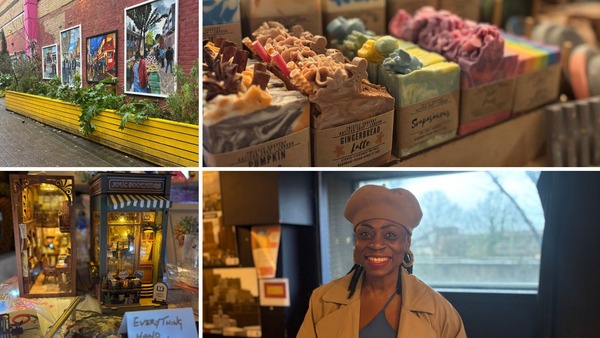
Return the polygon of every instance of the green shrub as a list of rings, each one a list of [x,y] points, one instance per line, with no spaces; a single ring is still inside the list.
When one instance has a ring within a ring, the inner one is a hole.
[[[160,104],[159,100],[143,99],[138,99],[134,97],[127,97],[123,94],[116,94],[116,88],[117,78],[106,79],[92,86],[80,86],[81,78],[76,76],[72,86],[62,84],[60,78],[56,77],[46,81],[42,81],[42,71],[39,57],[28,57],[13,64],[13,76],[5,74],[0,75],[0,91],[5,84],[7,89],[38,95],[73,103],[80,106],[82,110],[79,120],[80,132],[87,137],[97,129],[92,120],[102,111],[108,109],[113,110],[121,116],[120,130],[124,129],[128,122],[139,123],[151,117],[162,118],[197,125],[199,121],[199,93],[198,62],[193,67],[187,76],[179,66],[175,66],[175,75],[178,87],[176,92],[167,97],[166,104]]]
[[[177,85],[177,91],[166,98],[167,104],[171,111],[173,120],[199,125],[199,69],[197,61],[190,71],[190,75],[186,75],[180,66],[175,66],[175,77]]]
[[[31,57],[27,56],[13,62],[13,81],[10,86],[9,89],[16,91],[33,94],[37,92],[42,82],[42,70],[40,58],[35,56]]]

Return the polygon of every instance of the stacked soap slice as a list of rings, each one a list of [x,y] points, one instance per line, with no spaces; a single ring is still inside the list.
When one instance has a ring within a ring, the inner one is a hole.
[[[502,36],[505,40],[505,50],[517,54],[518,60],[516,70],[516,74],[518,75],[530,73],[548,68],[553,65],[560,63],[560,51],[557,47],[541,44],[524,38],[509,34],[503,33]]]
[[[518,61],[516,70],[517,74],[516,85],[514,99],[513,112],[523,112],[546,104],[558,98],[560,88],[561,60],[560,50],[556,47],[542,44],[520,37],[508,34],[503,34],[505,41],[505,49],[517,55]]]

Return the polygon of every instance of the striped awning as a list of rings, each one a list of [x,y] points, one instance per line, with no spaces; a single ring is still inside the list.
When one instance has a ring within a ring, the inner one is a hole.
[[[171,202],[166,198],[162,196],[144,195],[115,194],[114,194],[109,196],[108,201],[110,211],[111,210],[116,210],[120,209],[134,207],[132,208],[160,209],[165,209],[171,207]]]

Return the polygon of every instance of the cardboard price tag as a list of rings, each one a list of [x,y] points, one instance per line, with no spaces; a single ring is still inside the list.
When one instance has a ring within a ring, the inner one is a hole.
[[[126,312],[119,330],[119,334],[126,334],[130,337],[135,338],[159,338],[198,337],[198,331],[197,331],[193,313],[191,308],[178,308],[176,309],[170,309],[143,311]]]

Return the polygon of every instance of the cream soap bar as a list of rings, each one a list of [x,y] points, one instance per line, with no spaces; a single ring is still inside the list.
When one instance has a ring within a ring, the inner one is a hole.
[[[421,52],[412,53],[415,49],[410,49],[406,51],[410,56],[419,55],[415,57],[424,64],[421,69],[415,70],[407,74],[398,74],[392,71],[384,69],[384,66],[379,67],[379,83],[387,88],[389,93],[394,97],[395,101],[396,107],[405,107],[435,97],[459,90],[460,72],[459,66],[456,63],[443,61],[443,57],[438,55],[441,59],[431,55],[436,53],[428,53],[421,56]]]

